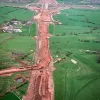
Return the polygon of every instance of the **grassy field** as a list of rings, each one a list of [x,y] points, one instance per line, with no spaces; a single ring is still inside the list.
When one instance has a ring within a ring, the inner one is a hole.
[[[24,56],[17,56],[19,60],[20,59],[24,62],[30,64],[35,63],[33,62],[34,60],[33,56],[35,49],[35,42],[32,37],[36,35],[36,25],[34,21],[31,25],[26,25],[26,24],[21,28],[22,32],[20,33],[9,33],[0,31],[0,69],[3,69],[8,68],[12,66],[20,67],[21,66],[14,58],[14,56],[16,56],[16,54],[21,54]],[[18,98],[19,96],[20,100],[24,94],[25,95],[26,90],[28,85],[28,83],[26,83],[23,85],[22,85],[23,83],[19,83],[14,80],[15,79],[17,75],[21,75],[28,78],[29,74],[28,72],[24,72],[22,73],[17,73],[7,77],[0,77],[0,96],[4,95],[7,91],[11,91],[13,92],[9,93],[0,99],[1,100],[10,100],[12,98],[14,100],[19,100]],[[3,23],[8,22],[13,19],[17,19],[16,20],[28,22],[28,21],[32,20],[32,19],[35,14],[35,13],[29,10],[25,9],[16,8],[10,7],[0,7],[0,24],[3,25]],[[19,87],[16,90],[12,91],[14,87]],[[14,52],[15,55],[13,55]],[[16,97],[17,94],[18,97]],[[21,85],[23,86],[20,86]]]
[[[98,6],[100,5],[100,1],[93,0],[95,1],[89,0],[57,0],[57,2],[67,4],[75,4],[79,5],[77,4],[86,5],[97,5],[95,6],[99,5]]]
[[[38,2],[39,0],[27,0],[26,2],[25,0],[17,1],[15,0],[15,2],[12,2],[11,0],[5,0],[6,1],[2,0],[0,1],[0,6],[7,6],[8,5],[8,6],[26,6],[27,4],[34,3]],[[24,2],[23,2],[24,1]]]
[[[23,26],[21,34],[20,32],[19,35],[20,35],[24,36],[22,35],[30,36],[35,36],[36,34],[36,23],[31,24],[33,25],[27,26]]]
[[[85,10],[79,9],[69,9],[67,10],[63,10],[60,12],[62,13],[55,16],[54,17],[55,20],[60,22],[63,24],[50,25],[49,28],[49,32],[54,35],[54,36],[50,38],[50,48],[54,61],[56,61],[56,59],[61,58],[62,60],[58,62],[57,61],[54,65],[56,69],[53,74],[54,75],[55,93],[55,100],[99,100],[100,98],[100,92],[99,87],[100,89],[100,64],[98,63],[97,62],[97,55],[100,55],[100,43],[93,42],[97,40],[100,41],[100,21],[99,17],[100,15],[100,10],[91,10],[83,9]],[[92,51],[99,52],[99,54],[94,54],[88,53],[85,51]],[[72,63],[72,59],[77,62],[76,65],[73,61]],[[84,42],[84,40],[88,40],[88,42]]]
[[[29,10],[25,9],[18,8],[8,7],[0,7],[0,24],[4,23],[5,21],[9,21],[14,18],[18,20],[27,21],[31,20],[32,18],[35,14],[35,13]]]
[[[83,3],[87,1],[88,0],[57,0],[57,2],[61,3],[65,3],[69,4],[67,3],[73,4],[77,4],[82,1],[83,1]]]

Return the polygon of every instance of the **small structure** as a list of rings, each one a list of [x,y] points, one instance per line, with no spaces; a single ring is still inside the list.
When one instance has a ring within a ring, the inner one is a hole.
[[[77,63],[78,62],[73,59],[71,59],[72,63],[77,64]]]
[[[20,29],[13,29],[13,31],[17,33],[18,32],[22,32],[22,30]]]
[[[15,20],[11,20],[11,21],[4,23],[2,27],[3,32],[14,33],[12,32],[18,33],[23,31],[21,29],[24,24],[23,23],[23,22]]]

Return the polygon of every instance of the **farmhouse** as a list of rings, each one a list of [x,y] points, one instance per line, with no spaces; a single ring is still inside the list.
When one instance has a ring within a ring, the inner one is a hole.
[[[2,27],[3,32],[14,33],[12,32],[19,33],[17,32],[21,32],[23,31],[19,28],[22,28],[23,24],[22,25],[21,21],[15,21],[11,20],[10,22],[4,23],[3,28]]]

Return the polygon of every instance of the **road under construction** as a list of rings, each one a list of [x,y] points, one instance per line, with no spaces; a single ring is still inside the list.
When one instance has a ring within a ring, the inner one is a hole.
[[[33,10],[37,10],[38,11],[38,15],[37,15],[33,18],[36,20],[38,29],[37,36],[34,37],[34,38],[36,41],[36,47],[35,62],[36,66],[37,64],[38,70],[34,71],[33,70],[31,76],[30,80],[30,83],[28,87],[28,89],[26,94],[27,95],[23,97],[23,100],[54,100],[54,87],[52,75],[53,67],[53,62],[49,49],[49,39],[51,35],[48,33],[48,29],[49,23],[53,22],[52,21],[51,17],[52,13],[56,12],[58,10],[48,10],[48,5],[51,4],[57,5],[55,1],[53,0],[43,0],[39,1],[42,5],[42,9],[37,9],[33,7],[29,7],[29,9]]]
[[[52,75],[53,67],[53,60],[50,53],[49,46],[49,39],[51,36],[48,32],[49,23],[52,23],[52,19],[51,19],[52,14],[58,11],[57,9],[53,10],[49,10],[49,3],[57,8],[57,2],[54,0],[40,0],[39,3],[40,3],[42,8],[38,8],[33,6],[28,5],[27,8],[33,11],[37,11],[38,13],[33,19],[36,21],[37,25],[37,36],[32,37],[35,39],[36,43],[35,61],[35,62],[36,63],[31,66],[29,66],[20,61],[16,59],[15,60],[23,66],[26,67],[21,69],[19,68],[13,67],[8,69],[2,70],[0,71],[0,75],[13,74],[11,73],[26,71],[30,70],[31,71],[31,75],[28,88],[25,96],[23,96],[23,100],[54,100],[54,87]]]

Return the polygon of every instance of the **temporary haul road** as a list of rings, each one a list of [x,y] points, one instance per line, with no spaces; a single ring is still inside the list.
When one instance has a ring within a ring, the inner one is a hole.
[[[36,41],[36,49],[35,62],[37,66],[39,69],[40,70],[32,71],[31,79],[30,77],[30,83],[28,88],[27,93],[25,97],[23,97],[23,100],[53,100],[54,98],[54,88],[52,75],[53,67],[53,63],[51,55],[49,49],[49,42],[48,37],[49,39],[50,35],[48,32],[48,27],[50,22],[52,21],[51,18],[52,13],[53,13],[58,10],[51,11],[53,10],[48,10],[48,7],[49,3],[52,4],[54,3],[56,6],[56,2],[53,0],[43,0],[39,2],[42,2],[42,9],[38,9],[37,11],[39,12],[38,15],[33,18],[36,20],[38,27],[38,31],[37,36],[34,37]],[[34,7],[29,7],[29,9],[34,10]]]
[[[38,29],[37,36],[34,37],[34,38],[36,41],[36,49],[35,60],[35,64],[31,66],[28,66],[23,63],[24,62],[19,61],[17,62],[21,64],[26,67],[22,69],[17,68],[13,67],[15,68],[10,68],[5,70],[1,70],[0,73],[0,75],[4,75],[16,72],[27,71],[27,70],[31,70],[31,75],[29,85],[27,91],[26,96],[23,97],[23,100],[53,100],[54,98],[54,88],[52,75],[53,67],[53,63],[51,55],[49,49],[49,40],[48,40],[51,35],[48,32],[48,27],[50,22],[52,22],[52,21],[51,17],[54,12],[57,12],[57,10],[49,10],[48,8],[49,4],[53,4],[52,5],[57,7],[57,2],[54,0],[40,0],[39,3],[41,4],[42,8],[38,8],[31,6],[27,6],[28,9],[38,11],[38,15],[37,15],[33,18],[36,20]]]
[[[30,83],[28,88],[27,93],[25,97],[23,97],[23,100],[53,100],[54,98],[54,87],[52,77],[52,71],[53,63],[52,58],[50,54],[49,47],[49,41],[48,39],[50,36],[48,32],[48,28],[49,24],[51,21],[51,14],[55,11],[52,11],[48,10],[48,5],[47,3],[49,2],[50,4],[50,1],[48,1],[45,0],[45,3],[43,0],[43,4],[42,6],[46,8],[40,9],[38,11],[38,15],[33,18],[36,20],[36,21],[38,25],[38,31],[37,36],[34,37],[36,41],[36,49],[35,62],[37,66],[39,69],[40,70],[32,71],[31,79],[30,77]],[[29,7],[29,9],[34,10],[34,7]]]

